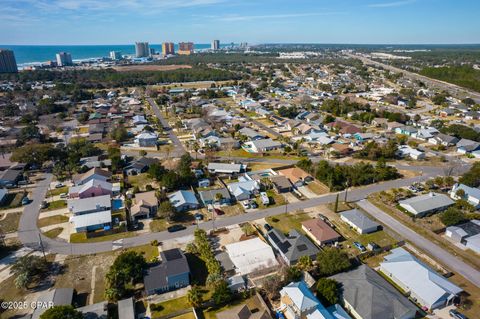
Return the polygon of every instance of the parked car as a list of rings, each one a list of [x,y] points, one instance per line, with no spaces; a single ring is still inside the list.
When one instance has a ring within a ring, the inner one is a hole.
[[[203,214],[199,213],[197,213],[194,215],[196,220],[203,220],[204,217]]]
[[[185,229],[187,228],[183,225],[177,225],[179,224],[175,225],[174,225],[167,228],[167,231],[170,232],[175,232],[180,231]]]
[[[455,309],[451,309],[449,312],[450,317],[457,319],[469,319],[466,316],[460,313],[456,310]]]
[[[244,209],[248,209],[252,208],[250,206],[250,202],[247,200],[245,200],[241,202],[242,205]]]
[[[366,250],[366,249],[361,243],[357,242],[353,242],[353,245],[362,252],[365,252]]]
[[[222,209],[214,208],[214,213],[217,215],[224,215],[224,211],[220,210]]]
[[[260,194],[261,200],[263,205],[268,205],[270,204],[270,200],[266,192],[261,192]]]
[[[65,185],[62,183],[57,183],[55,186],[55,188],[58,188],[56,189],[64,187]]]
[[[61,195],[60,193],[60,198],[64,199],[68,197],[68,193],[62,193]]]
[[[251,208],[254,209],[258,207],[258,204],[254,201],[256,200],[250,200],[250,201],[249,203]]]
[[[40,208],[43,209],[47,208],[49,204],[48,203],[48,202],[44,200],[45,201],[42,201],[41,205],[40,203]]]
[[[267,223],[265,223],[264,226],[264,228],[268,231],[272,230],[274,228],[272,226]]]
[[[30,199],[26,196],[24,197],[23,198],[21,202],[22,205],[28,205],[30,203]]]

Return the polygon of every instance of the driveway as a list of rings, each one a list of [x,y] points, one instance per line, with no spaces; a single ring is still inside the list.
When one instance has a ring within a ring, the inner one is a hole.
[[[434,259],[438,261],[454,272],[458,273],[478,287],[480,287],[480,272],[445,250],[412,230],[375,206],[367,200],[362,200],[358,202],[359,206],[383,224],[396,232],[408,241],[412,243],[417,247],[426,252]]]

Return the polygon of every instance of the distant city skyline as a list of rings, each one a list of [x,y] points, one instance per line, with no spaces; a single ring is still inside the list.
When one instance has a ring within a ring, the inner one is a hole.
[[[280,0],[81,0],[2,0],[2,9],[0,13],[0,45],[68,45],[129,44],[140,40],[153,43],[190,41],[196,43],[210,43],[214,39],[220,39],[222,43],[238,42],[259,43],[331,43],[374,44],[457,44],[480,43],[480,21],[478,17],[480,2],[468,0],[305,0],[292,1]]]

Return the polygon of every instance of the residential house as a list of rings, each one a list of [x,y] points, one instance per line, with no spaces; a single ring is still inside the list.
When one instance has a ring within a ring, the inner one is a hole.
[[[396,248],[391,251],[391,254],[384,257],[384,262],[380,263],[380,271],[384,274],[410,296],[414,301],[430,310],[436,309],[452,303],[455,297],[459,295],[463,290],[449,281],[402,248]]]
[[[0,171],[0,187],[12,187],[16,186],[19,181],[23,178],[23,171],[14,169],[8,169],[4,171]]]
[[[373,127],[374,126],[377,127],[381,127],[385,128],[387,127],[388,119],[384,118],[374,118],[371,123]]]
[[[365,264],[361,264],[358,268],[329,277],[336,281],[342,286],[341,293],[344,308],[352,314],[355,318],[368,319],[411,319],[415,318],[418,308],[412,303],[380,275]]]
[[[323,306],[309,289],[307,285],[303,280],[299,282],[293,282],[282,288],[280,292],[281,300],[280,299],[281,304],[280,308],[286,318],[291,319],[334,319],[331,313]]]
[[[147,273],[144,277],[144,281],[145,291],[148,296],[156,294],[159,294],[185,287],[190,284],[190,269],[186,257],[180,249],[171,249],[160,252],[161,264],[152,268],[148,269]]]
[[[132,296],[129,298],[120,300],[117,302],[118,314],[118,319],[134,319],[136,318],[135,309],[135,303]]]
[[[8,193],[7,189],[3,188],[0,188],[0,207],[5,201]]]
[[[148,124],[148,122],[143,115],[136,115],[132,117],[132,121],[134,125],[147,124]]]
[[[207,169],[211,174],[232,175],[237,175],[245,171],[246,169],[246,165],[242,164],[226,163],[220,163],[210,162],[207,167]]]
[[[83,316],[83,319],[108,319],[108,302],[106,301],[103,301],[96,303],[77,308],[74,310],[81,312]]]
[[[314,241],[318,246],[321,246],[339,241],[341,237],[338,233],[325,222],[319,218],[315,218],[302,222],[302,229],[308,237]]]
[[[479,254],[480,254],[480,220],[470,220],[470,221],[454,226],[447,227],[445,232],[445,236],[450,238],[451,240],[468,248]]]
[[[342,220],[348,224],[360,234],[366,234],[374,232],[378,230],[380,226],[377,222],[373,221],[360,211],[357,209],[353,209],[351,210],[342,212],[340,215]]]
[[[130,213],[132,220],[143,218],[148,218],[152,217],[157,214],[158,208],[158,200],[155,191],[148,191],[150,192],[137,193],[134,195],[134,199],[131,206]]]
[[[71,306],[73,298],[74,290],[73,288],[55,288],[41,293],[36,302],[37,305],[45,305],[66,306]],[[49,308],[47,307],[39,306],[34,309],[30,319],[40,319],[41,315]]]
[[[132,162],[126,167],[125,166],[124,172],[128,175],[136,175],[147,172],[150,166],[154,164],[158,164],[159,160],[155,158],[145,157],[140,157],[142,158],[136,160]]]
[[[99,168],[95,167],[82,174],[80,174],[74,175],[72,179],[74,184],[77,186],[85,184],[90,181],[93,180],[101,181],[106,182],[110,181],[112,175],[109,171]]]
[[[336,121],[329,123],[326,124],[326,128],[327,127],[331,130],[338,129],[340,134],[345,135],[351,135],[362,132],[361,128],[348,122],[344,121],[336,120]]]
[[[227,187],[231,194],[239,201],[250,199],[253,195],[258,193],[260,189],[259,183],[257,181],[253,180],[248,180],[242,179],[241,181],[227,184]]]
[[[156,147],[157,145],[157,140],[158,138],[156,133],[150,132],[142,132],[135,137],[135,142],[138,146],[143,147]]]
[[[447,147],[456,145],[458,143],[459,139],[453,136],[448,135],[441,133],[440,133],[435,136],[429,139],[428,140],[429,143],[435,145],[441,145]]]
[[[69,198],[78,198],[76,197],[82,198],[93,197],[97,196],[108,195],[112,196],[119,192],[119,187],[114,186],[110,183],[105,181],[93,179],[85,183],[77,186],[70,187],[69,192]]]
[[[411,147],[407,145],[399,145],[397,151],[396,150],[396,155],[401,158],[410,158],[416,160],[421,160],[425,159],[425,152],[422,151]]]
[[[245,303],[241,305],[235,306],[231,308],[227,308],[226,310],[216,313],[216,318],[219,319],[271,319],[271,317],[265,309],[258,311],[253,313]]]
[[[290,192],[294,189],[291,183],[288,178],[282,175],[273,175],[275,176],[270,176],[269,179],[272,184],[274,189],[278,194]]]
[[[450,108],[445,108],[441,110],[440,110],[438,114],[439,114],[439,116],[444,118],[450,116],[454,116],[455,114],[455,110],[454,110]]]
[[[439,134],[439,131],[436,129],[432,127],[428,127],[426,128],[422,128],[417,131],[413,136],[414,138],[425,141],[430,140],[428,139],[432,138],[438,134]]]
[[[353,151],[348,144],[347,144],[333,143],[335,144],[331,144],[329,151],[332,156],[338,156],[342,157],[350,155]]]
[[[418,131],[418,129],[412,126],[401,126],[403,127],[398,127],[395,129],[395,133],[404,135],[411,136],[413,137]]]
[[[480,189],[478,188],[470,187],[466,185],[458,183],[456,183],[452,188],[450,193],[450,197],[455,200],[464,199],[466,200],[472,205],[476,208],[480,208]],[[462,190],[464,194],[463,196],[460,196],[456,193],[460,190]]]
[[[217,204],[220,205],[230,204],[232,203],[232,199],[230,194],[227,188],[220,188],[218,189],[213,189],[202,191],[199,192],[199,196],[204,206]]]
[[[301,234],[295,230],[291,230],[287,236],[277,229],[274,228],[267,232],[267,238],[270,243],[285,261],[289,266],[296,264],[301,257],[306,256],[310,257],[314,261],[317,255],[319,250],[307,237]]]
[[[449,197],[443,194],[436,193],[430,192],[430,193],[409,198],[398,202],[401,207],[406,210],[410,213],[417,217],[422,217],[428,214],[437,212],[442,211],[453,205],[455,203]]]
[[[199,208],[199,203],[196,197],[194,192],[190,191],[182,190],[180,190],[174,193],[173,193],[168,196],[170,202],[177,212],[181,212]]]
[[[291,168],[283,169],[278,171],[279,174],[284,176],[288,178],[289,179],[291,183],[295,185],[295,187],[300,187],[313,181],[314,180],[312,176],[303,170],[297,167],[293,167]]]
[[[238,131],[241,135],[245,136],[249,139],[247,140],[257,140],[265,138],[265,136],[254,130],[248,127],[244,127]]]
[[[278,263],[273,252],[272,247],[267,244],[259,238],[255,238],[246,240],[225,245],[225,250],[227,253],[236,270],[237,274],[246,275],[255,272],[267,269],[278,267]]]
[[[268,139],[260,139],[244,143],[244,148],[254,153],[259,153],[266,152],[279,149],[283,147],[282,143],[275,141],[271,139],[267,138]]]
[[[374,139],[375,135],[372,133],[356,133],[352,136],[359,142],[363,142],[361,143]]]
[[[480,143],[471,140],[465,139],[462,138],[461,140],[457,142],[456,146],[457,150],[458,153],[463,154],[468,154],[478,150],[480,150]]]

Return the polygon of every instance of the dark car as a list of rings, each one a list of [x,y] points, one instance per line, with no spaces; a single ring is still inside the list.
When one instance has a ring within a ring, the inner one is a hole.
[[[225,214],[224,211],[220,210],[222,209],[214,208],[214,213],[217,215],[223,215]]]
[[[469,319],[466,316],[458,312],[457,310],[453,309],[449,311],[449,312],[450,317],[457,319]]]
[[[186,227],[182,225],[174,225],[167,228],[168,233],[169,232],[175,232],[180,231],[186,229]]]
[[[264,228],[268,231],[272,230],[274,228],[267,223],[265,225],[264,223]]]

